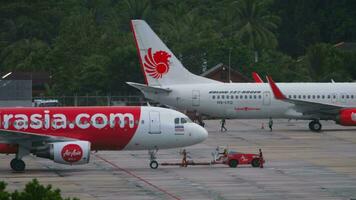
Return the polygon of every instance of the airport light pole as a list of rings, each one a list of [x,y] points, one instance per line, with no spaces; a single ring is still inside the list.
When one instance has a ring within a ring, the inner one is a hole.
[[[229,51],[229,62],[228,77],[228,81],[231,82],[231,55],[232,49],[230,46]]]

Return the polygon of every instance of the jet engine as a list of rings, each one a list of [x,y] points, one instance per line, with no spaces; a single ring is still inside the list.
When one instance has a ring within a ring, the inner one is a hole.
[[[337,117],[336,122],[341,125],[346,126],[356,126],[356,109],[342,109]]]
[[[90,156],[90,152],[91,146],[90,142],[84,141],[72,141],[68,142],[61,142],[49,143],[46,147],[37,149],[35,151],[31,152],[38,157],[50,159],[57,163],[64,164],[72,165],[75,164],[86,164],[89,162]]]

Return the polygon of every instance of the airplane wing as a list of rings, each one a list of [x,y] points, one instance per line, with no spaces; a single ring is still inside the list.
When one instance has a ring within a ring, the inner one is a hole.
[[[143,84],[131,82],[126,82],[127,84],[140,90],[143,92],[158,93],[170,93],[171,91],[172,90],[164,88],[158,87],[150,86]]]
[[[252,72],[252,76],[256,84],[257,83],[264,83],[260,76],[259,77],[258,73],[254,72]]]
[[[24,132],[20,131],[16,131],[10,130],[0,129],[0,143],[13,144],[18,144],[30,141],[33,142],[55,142],[70,141],[74,139],[63,137],[49,136],[32,133]]]
[[[303,115],[334,115],[338,114],[341,109],[346,108],[341,106],[331,104],[323,103],[312,102],[298,99],[291,99],[286,97],[278,87],[275,82],[274,82],[270,76],[266,76],[269,83],[275,98],[279,100],[287,102],[295,105],[294,109],[298,112],[303,113]]]

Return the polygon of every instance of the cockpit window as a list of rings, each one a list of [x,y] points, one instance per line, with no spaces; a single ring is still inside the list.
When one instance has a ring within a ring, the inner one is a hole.
[[[175,124],[179,124],[179,118],[175,118],[174,121]]]
[[[181,122],[182,124],[187,123],[187,120],[185,118],[181,118]]]

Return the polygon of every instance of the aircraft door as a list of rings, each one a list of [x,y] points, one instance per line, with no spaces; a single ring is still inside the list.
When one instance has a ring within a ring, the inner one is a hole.
[[[270,105],[271,103],[271,93],[269,91],[265,91],[264,93],[263,91],[263,105]]]
[[[161,133],[160,118],[160,113],[156,111],[150,111],[149,114],[149,133],[152,134],[159,134]]]
[[[192,106],[199,106],[200,104],[200,91],[198,90],[192,90]]]

